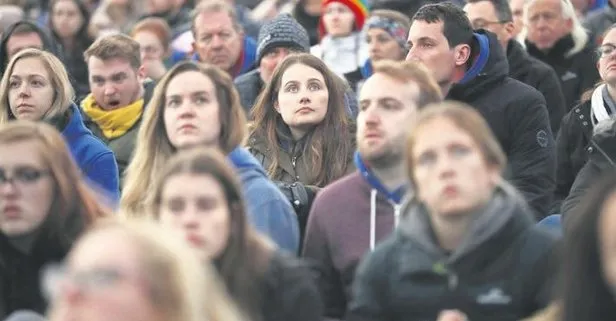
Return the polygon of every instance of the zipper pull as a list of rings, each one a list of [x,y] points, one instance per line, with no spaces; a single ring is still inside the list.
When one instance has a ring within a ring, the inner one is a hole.
[[[292,159],[292,165],[295,169],[296,164],[297,156],[293,156]]]
[[[457,288],[458,284],[458,276],[450,271],[448,275],[448,284],[449,290],[454,290]]]

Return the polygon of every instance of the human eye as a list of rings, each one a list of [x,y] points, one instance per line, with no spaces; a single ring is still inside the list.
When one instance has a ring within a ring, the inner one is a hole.
[[[425,152],[427,153],[423,153],[418,157],[417,161],[417,165],[422,166],[428,166],[433,165],[436,161],[436,155],[432,152]]]
[[[316,91],[321,89],[321,85],[315,82],[308,84],[308,89],[312,91]]]
[[[175,97],[170,97],[172,98],[168,98],[167,101],[166,106],[172,108],[178,107],[179,106],[181,101],[179,98]]]

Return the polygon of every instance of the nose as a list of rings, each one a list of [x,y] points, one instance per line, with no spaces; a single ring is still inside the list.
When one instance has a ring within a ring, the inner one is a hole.
[[[181,217],[182,217],[182,224],[183,228],[187,231],[195,230],[198,229],[199,225],[199,216],[195,208],[188,206],[184,211]]]
[[[407,61],[416,61],[414,62],[420,61],[420,60],[419,56],[416,53],[413,46],[408,51],[408,52],[405,59]]]
[[[0,183],[0,196],[3,198],[7,199],[15,197],[17,194],[17,189],[14,182],[12,181],[7,181],[3,183]]]
[[[448,178],[454,176],[455,172],[455,165],[451,158],[452,157],[441,155],[438,159],[437,167],[438,171],[438,174],[440,178]]]
[[[83,293],[79,286],[73,282],[66,280],[60,286],[60,292],[62,297],[67,304],[74,304],[79,302],[83,297]]]
[[[211,47],[214,48],[220,48],[223,46],[224,42],[222,38],[218,35],[214,35],[213,37],[212,35]]]
[[[103,92],[105,96],[113,96],[117,91],[115,85],[114,85],[110,83],[106,83]]]
[[[366,108],[363,112],[364,116],[364,123],[368,126],[370,127],[378,125],[380,121],[380,117],[379,119],[378,114],[375,109],[370,107]]]
[[[195,117],[196,117],[196,115],[194,107],[190,104],[183,103],[179,108],[180,110],[178,115],[180,119],[191,119]]]
[[[22,97],[29,97],[31,93],[31,90],[29,85],[25,82],[23,82],[19,89],[19,96]]]

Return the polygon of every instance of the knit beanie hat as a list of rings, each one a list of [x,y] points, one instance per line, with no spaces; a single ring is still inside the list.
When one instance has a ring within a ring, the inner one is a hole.
[[[274,48],[282,47],[296,50],[302,52],[309,52],[310,48],[310,42],[308,33],[305,28],[301,25],[289,14],[281,14],[272,20],[264,24],[260,29],[257,42],[258,46],[256,51],[257,53],[257,64],[260,62],[264,55]]]
[[[355,30],[360,31],[362,28],[365,20],[369,13],[369,9],[367,0],[322,0],[322,11],[324,12],[325,7],[329,4],[333,2],[338,2],[346,6],[353,12],[355,19]],[[322,13],[319,23],[319,33],[322,39],[327,33],[324,24],[323,19],[323,15]]]

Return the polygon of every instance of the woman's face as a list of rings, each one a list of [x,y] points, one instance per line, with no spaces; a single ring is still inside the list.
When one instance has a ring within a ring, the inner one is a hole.
[[[220,106],[217,98],[215,85],[206,75],[196,71],[187,71],[177,75],[169,82],[165,95],[164,118],[165,127],[168,139],[175,148],[179,149],[202,144],[206,146],[218,146],[221,129],[219,113]]]
[[[8,89],[8,96],[10,108],[13,115],[18,119],[24,119],[33,121],[37,121],[41,120],[51,107],[53,103],[55,91],[52,85],[51,79],[46,67],[39,58],[31,57],[19,59],[15,64],[9,78]]]
[[[323,15],[323,22],[326,30],[328,34],[334,37],[342,37],[350,35],[354,28],[354,15],[350,8],[343,4],[338,2],[330,2],[325,8]]]
[[[293,130],[295,129],[306,130],[317,125],[323,121],[328,111],[329,92],[323,76],[318,70],[303,64],[297,63],[287,68],[280,79],[280,87],[278,91],[277,103],[275,105],[276,110],[281,116],[284,122]]]
[[[405,59],[405,52],[403,51],[398,43],[389,33],[382,29],[378,28],[372,28],[367,30],[366,35],[366,41],[368,45],[369,55],[370,58],[373,62],[386,59],[397,61],[401,61]]]
[[[31,140],[7,144],[0,144],[0,193],[0,229],[2,233],[9,237],[22,235],[30,233],[40,227],[49,213],[54,197],[54,182],[48,167],[44,163],[39,151],[39,145]]]
[[[84,23],[84,19],[78,7],[74,0],[63,0],[56,2],[52,9],[51,16],[52,27],[60,38],[65,38],[74,37]]]
[[[602,213],[600,214],[598,230],[599,249],[604,277],[610,288],[616,289],[616,209],[616,193],[613,193],[606,201],[603,207]]]
[[[432,215],[437,215],[442,218],[453,218],[467,214],[487,203],[500,177],[499,170],[494,166],[490,166],[486,161],[479,147],[472,137],[449,120],[440,116],[423,124],[417,129],[416,142],[411,154],[414,166],[414,177],[419,197],[429,209]]]
[[[159,212],[161,223],[172,228],[181,233],[188,243],[197,250],[202,260],[211,260],[221,255],[227,246],[230,233],[230,209],[221,184],[210,175],[179,174],[169,178],[163,187]]]
[[[141,57],[142,61],[151,60],[157,60],[161,61],[164,59],[165,51],[164,47],[160,40],[154,33],[145,30],[136,33],[133,37],[134,40],[139,43],[140,47]]]
[[[142,269],[138,261],[139,251],[121,231],[111,229],[94,232],[83,238],[71,251],[66,267],[45,275],[45,284],[53,298],[50,320],[55,321],[77,320],[102,321],[106,320],[129,321],[140,321],[161,320],[151,300],[150,287],[142,276]]]

